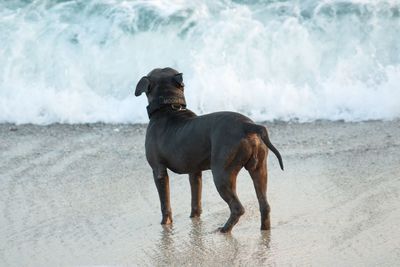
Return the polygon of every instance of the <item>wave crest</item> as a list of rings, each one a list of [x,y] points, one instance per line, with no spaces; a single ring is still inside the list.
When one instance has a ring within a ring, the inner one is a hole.
[[[119,1],[115,0],[59,1],[42,0],[38,1],[1,1],[0,6],[0,97],[0,122],[47,124],[57,122],[77,123],[88,122],[132,123],[147,121],[145,98],[133,98],[135,83],[153,68],[171,66],[184,73],[188,106],[199,114],[222,110],[241,111],[257,120],[293,120],[307,121],[316,119],[343,120],[393,119],[400,116],[400,36],[400,5],[394,1],[303,1],[295,4],[290,1],[174,1],[170,0],[148,1]]]

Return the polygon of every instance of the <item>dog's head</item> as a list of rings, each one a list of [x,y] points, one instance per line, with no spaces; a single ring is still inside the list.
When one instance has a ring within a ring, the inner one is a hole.
[[[156,102],[160,104],[175,104],[176,100],[180,99],[184,99],[183,90],[184,92],[184,85],[182,75],[183,74],[171,68],[158,68],[151,71],[148,75],[141,78],[137,84],[135,92],[135,96],[140,96],[144,91],[148,99],[149,104]]]

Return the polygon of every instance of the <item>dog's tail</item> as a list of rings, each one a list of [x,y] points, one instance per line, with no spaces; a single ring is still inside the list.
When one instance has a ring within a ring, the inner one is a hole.
[[[248,133],[255,133],[259,135],[264,142],[267,147],[275,154],[279,162],[280,167],[283,171],[284,169],[282,158],[279,152],[273,145],[270,141],[270,138],[269,140],[267,129],[263,126],[252,123],[245,123],[244,128],[245,132]]]

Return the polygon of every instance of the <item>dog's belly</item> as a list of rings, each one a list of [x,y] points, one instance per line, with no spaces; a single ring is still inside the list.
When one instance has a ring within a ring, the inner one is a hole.
[[[172,156],[167,159],[166,160],[167,165],[166,167],[172,171],[179,174],[187,174],[210,169],[210,156],[207,155],[202,157],[199,157],[199,155],[189,156],[191,155],[185,156],[170,155]]]

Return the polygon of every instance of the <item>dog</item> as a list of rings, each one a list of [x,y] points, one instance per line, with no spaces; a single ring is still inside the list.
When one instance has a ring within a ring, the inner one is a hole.
[[[236,183],[237,175],[243,166],[247,169],[253,181],[260,208],[261,218],[261,230],[270,230],[270,207],[266,198],[267,182],[267,160],[268,148],[275,154],[278,159],[281,168],[283,171],[283,163],[280,153],[270,142],[266,128],[256,124],[249,118],[241,114],[232,112],[217,112],[199,116],[187,109],[184,94],[184,86],[182,74],[171,68],[156,68],[140,79],[136,87],[135,97],[145,93],[148,100],[147,112],[150,120],[147,129],[145,143],[146,158],[153,171],[153,175],[160,199],[162,218],[161,224],[172,224],[172,213],[170,203],[169,178],[167,169],[179,174],[188,174],[191,188],[191,211],[190,218],[199,217],[202,211],[201,201],[202,187],[202,171],[211,169],[215,185],[222,199],[230,206],[230,216],[224,226],[218,229],[223,233],[230,232],[239,219],[245,213],[236,193]]]

